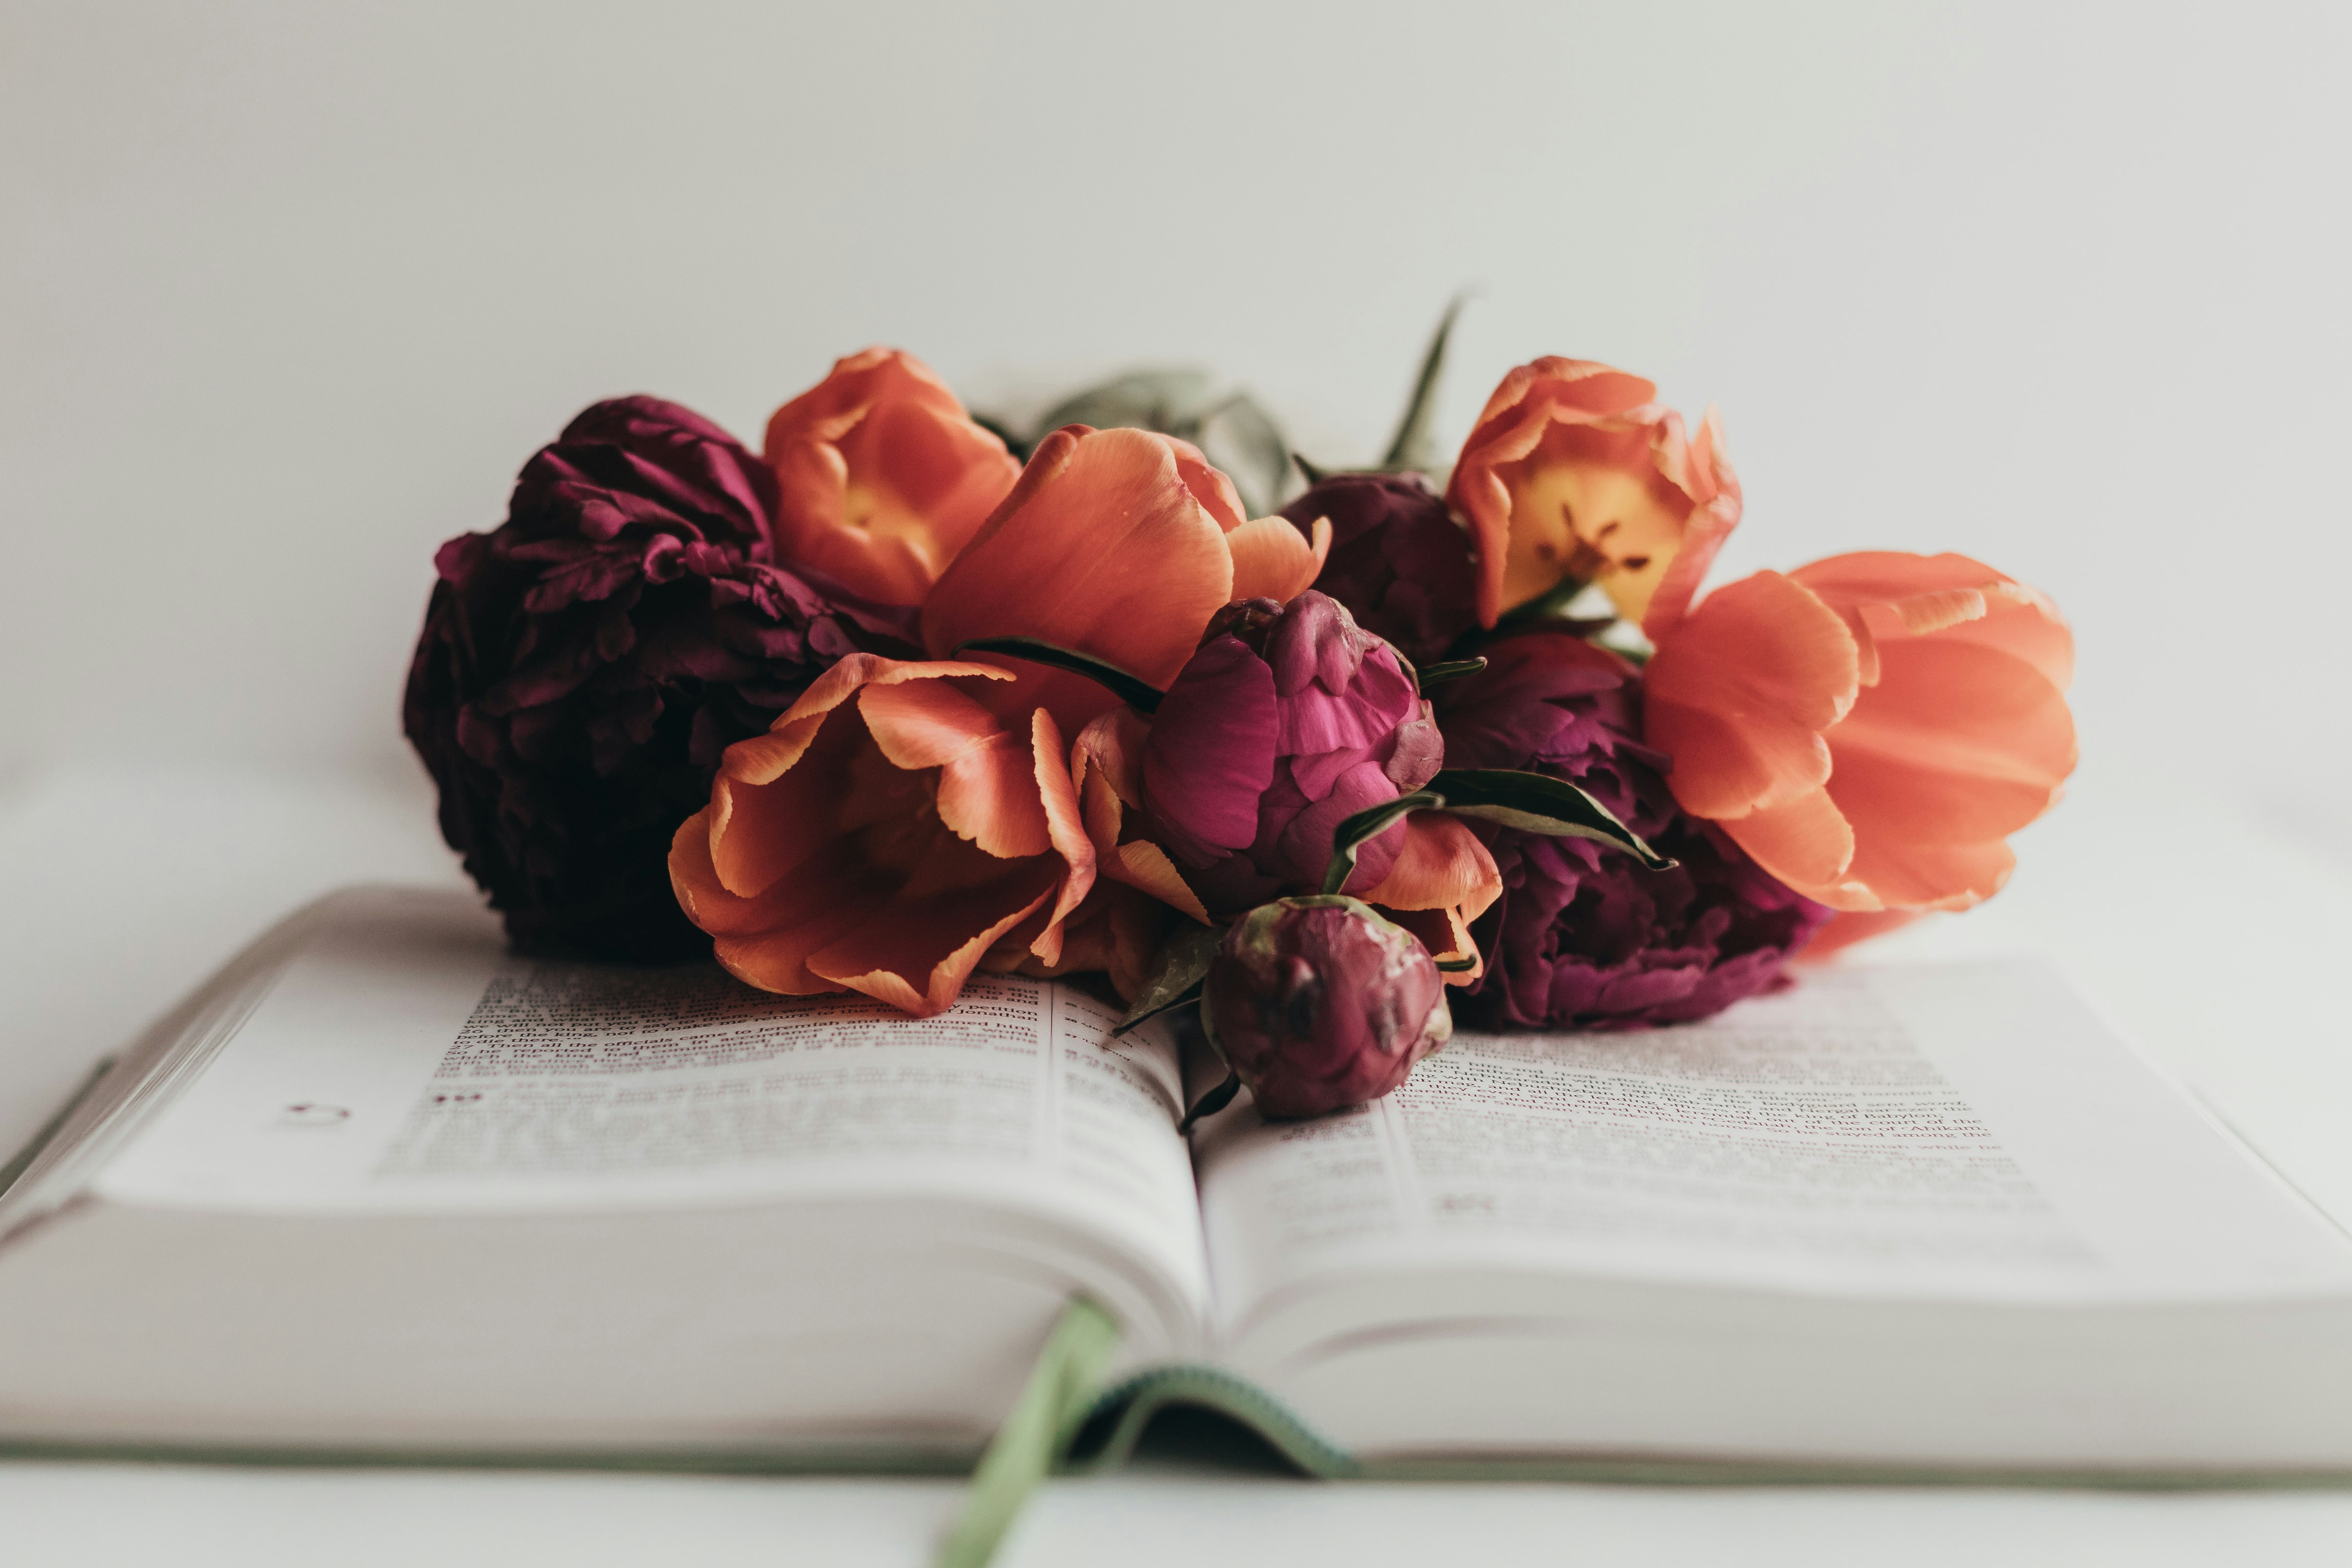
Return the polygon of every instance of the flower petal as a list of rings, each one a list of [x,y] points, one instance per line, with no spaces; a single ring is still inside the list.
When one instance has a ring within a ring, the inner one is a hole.
[[[1031,775],[1047,827],[1048,841],[1068,868],[1047,922],[1032,945],[1032,951],[1049,963],[1059,959],[1064,922],[1091,890],[1099,868],[1096,847],[1087,832],[1072,773],[1059,730],[1047,710],[1033,710],[1030,755]]]
[[[1141,773],[1145,796],[1179,858],[1198,868],[1252,843],[1258,831],[1259,800],[1274,778],[1279,718],[1273,671],[1246,645],[1230,635],[1212,638],[1186,665],[1158,707],[1143,748]]]
[[[1437,963],[1444,963],[1469,960],[1473,967],[1465,971],[1445,972],[1443,978],[1447,985],[1466,986],[1475,984],[1485,973],[1483,957],[1458,907],[1416,910],[1378,906],[1382,916],[1413,934]]]
[[[1682,481],[1696,503],[1686,521],[1678,550],[1657,585],[1642,617],[1643,633],[1657,644],[1684,618],[1706,575],[1741,518],[1744,500],[1741,487],[1724,453],[1718,413],[1710,406],[1687,447]]]
[[[1833,762],[1828,789],[1864,845],[1881,840],[1967,842],[2000,838],[2038,818],[2053,801],[2076,761],[2075,731],[2064,698],[2034,667],[1990,647],[1939,638],[1895,640],[1881,646],[1884,676],[1825,736]]]
[[[1419,811],[1408,816],[1402,846],[1386,878],[1361,896],[1366,902],[1394,910],[1460,909],[1464,921],[1475,920],[1502,892],[1501,876],[1487,848],[1462,820],[1437,812]]]
[[[1234,565],[1222,526],[1187,487],[1179,471],[1178,453],[1169,438],[1144,431],[1070,426],[1045,437],[1015,488],[934,587],[921,616],[925,645],[938,657],[973,638],[1024,635],[1087,654],[1164,689],[1182,668],[1211,614],[1230,601]]]
[[[1331,526],[1328,518],[1318,518],[1312,525],[1312,542],[1286,519],[1277,516],[1248,521],[1225,535],[1234,563],[1231,595],[1234,600],[1269,598],[1285,605],[1312,586],[1322,570],[1331,544]]]
[[[1677,800],[1695,816],[1726,821],[1786,803],[1816,789],[1830,776],[1830,754],[1819,733],[1848,711],[1860,688],[1855,640],[1839,616],[1806,588],[1776,573],[1764,572],[1716,591],[1677,626],[1644,670],[1645,740],[1675,758],[1669,781]]]
[[[874,881],[848,845],[837,842],[814,862],[804,865],[788,887],[782,885],[744,911],[740,931],[723,931],[706,925],[714,934],[714,955],[726,969],[749,984],[780,994],[806,995],[839,992],[843,984],[809,968],[809,959],[849,932],[886,914],[890,897],[888,885]],[[709,911],[708,903],[693,906],[698,911]]]
[[[1836,910],[1875,910],[1882,905],[1871,891],[1848,874],[1857,848],[1854,831],[1825,790],[1815,789],[1777,805],[1721,823],[1720,827],[1768,872],[1786,886]]]
[[[1117,847],[1114,854],[1103,862],[1104,875],[1144,892],[1203,924],[1211,919],[1199,896],[1186,882],[1161,847],[1147,840],[1136,840]]]
[[[1061,868],[1050,861],[1006,864],[993,880],[971,885],[939,877],[899,889],[873,917],[846,931],[807,960],[808,972],[844,987],[868,994],[918,1016],[929,1016],[950,1005],[974,967],[998,937],[1051,900]]]
[[[839,361],[822,383],[781,406],[769,420],[763,447],[782,492],[774,527],[782,557],[815,569],[881,604],[918,605],[937,577],[1011,488],[1021,468],[997,436],[971,420],[951,392],[920,362],[898,351],[875,347]]]

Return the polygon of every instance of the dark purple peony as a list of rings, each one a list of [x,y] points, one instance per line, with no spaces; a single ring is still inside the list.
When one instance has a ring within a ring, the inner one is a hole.
[[[878,609],[772,561],[771,524],[777,488],[770,468],[720,428],[679,405],[636,395],[592,405],[522,468],[502,527],[447,541],[405,689],[404,728],[440,788],[440,826],[522,951],[656,961],[709,952],[709,940],[684,918],[671,889],[666,858],[677,826],[706,804],[724,747],[762,731],[820,672],[855,647],[900,652],[909,613]]]
[[[1201,645],[1159,704],[1142,752],[1142,794],[1154,835],[1213,912],[1245,910],[1286,891],[1319,891],[1341,819],[1419,787],[1440,765],[1442,748],[1425,703],[1392,648],[1359,628],[1339,603],[1312,589],[1285,606],[1266,598],[1230,605],[1213,619]],[[1348,888],[1359,891],[1377,885],[1393,864],[1404,838],[1402,822],[1362,846]]]
[[[1313,1116],[1388,1093],[1405,1080],[1414,1064],[1450,1037],[1452,1027],[1442,976],[1420,940],[1353,898],[1312,896],[1268,903],[1246,913],[1230,928],[1205,977],[1201,1014],[1210,1037],[1267,1118]]]
[[[1341,473],[1321,479],[1284,509],[1281,514],[1307,531],[1317,518],[1328,518],[1332,528],[1332,546],[1314,587],[1346,605],[1359,626],[1388,641],[1418,665],[1440,661],[1455,640],[1476,626],[1475,574],[1469,534],[1452,519],[1444,500],[1419,473]]]
[[[1438,689],[1437,706],[1450,767],[1541,770],[1579,784],[1679,868],[1648,872],[1627,856],[1584,838],[1538,837],[1479,823],[1473,827],[1491,848],[1505,886],[1501,897],[1473,927],[1487,969],[1455,1002],[1463,1019],[1482,1026],[1623,1027],[1695,1020],[1777,984],[1784,961],[1826,921],[1831,911],[1781,886],[1726,837],[1679,809],[1664,778],[1670,760],[1640,743],[1640,673],[1632,664],[1572,635],[1534,630],[1486,646],[1486,669]]]

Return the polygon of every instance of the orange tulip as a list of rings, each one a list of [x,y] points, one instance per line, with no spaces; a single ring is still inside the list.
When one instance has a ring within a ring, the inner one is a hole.
[[[1548,356],[1512,370],[1493,394],[1460,455],[1448,486],[1447,501],[1471,529],[1478,557],[1477,607],[1482,625],[1493,626],[1503,611],[1543,595],[1566,580],[1598,584],[1623,616],[1644,624],[1654,602],[1686,603],[1741,513],[1741,491],[1723,453],[1720,430],[1711,410],[1695,437],[1686,437],[1680,416],[1656,404],[1653,383],[1599,363]]]
[[[766,733],[728,749],[709,807],[683,825],[671,847],[671,879],[687,914],[714,937],[720,963],[751,984],[791,994],[856,989],[921,1016],[950,1006],[975,966],[1053,973],[1092,953],[1128,953],[1140,927],[1122,893],[1097,892],[1098,872],[1125,888],[1162,895],[1118,850],[1113,821],[1107,855],[1091,834],[1066,742],[1121,704],[1086,678],[1005,655],[957,651],[972,639],[1023,636],[1076,651],[1163,687],[1190,657],[1209,618],[1241,586],[1297,594],[1320,569],[1321,552],[1279,518],[1288,543],[1244,521],[1230,483],[1187,444],[1147,432],[1069,426],[1046,437],[1015,486],[940,577],[922,609],[923,662],[853,654],[825,674]]]
[[[971,420],[955,395],[920,362],[898,351],[874,348],[839,361],[822,383],[778,408],[767,426],[763,454],[780,483],[775,534],[781,556],[826,574],[855,592],[886,605],[919,605],[936,579],[1004,497],[1022,469],[997,436]]]
[[[1686,811],[1715,821],[1765,868],[1793,889],[1842,910],[1966,909],[2000,889],[2015,865],[2005,839],[2052,805],[2076,761],[2075,730],[2063,694],[2072,674],[2072,634],[2044,596],[1965,556],[1865,552],[1830,557],[1786,575],[1763,571],[1652,622],[1657,651],[1644,672],[1645,740],[1674,757],[1669,784]]]

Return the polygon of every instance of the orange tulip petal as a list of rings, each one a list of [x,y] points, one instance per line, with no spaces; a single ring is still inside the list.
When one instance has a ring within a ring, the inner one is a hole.
[[[844,657],[817,679],[772,726],[768,735],[753,737],[728,747],[722,765],[728,775],[740,783],[767,784],[792,768],[818,731],[814,722],[865,687],[961,677],[973,677],[1006,683],[1015,679],[1012,672],[993,664],[952,660],[895,660],[862,652]]]
[[[1855,641],[1839,616],[1804,587],[1776,573],[1764,572],[1715,592],[1685,619],[1644,669],[1645,738],[1675,759],[1668,780],[1685,810],[1723,821],[1787,803],[1815,789],[1830,776],[1830,755],[1819,733],[1847,711],[1860,689]]]
[[[1501,895],[1502,884],[1498,869],[1485,844],[1461,820],[1434,812],[1415,812],[1408,816],[1402,847],[1386,878],[1361,896],[1366,902],[1395,910],[1432,910],[1462,907],[1465,920],[1475,920]]]
[[[1180,479],[1222,531],[1229,532],[1244,525],[1247,518],[1232,480],[1211,464],[1197,447],[1178,437],[1165,437],[1173,454]]]
[[[888,884],[876,881],[848,844],[836,842],[824,855],[803,866],[787,889],[781,887],[756,903],[767,910],[762,917],[745,910],[742,931],[713,931],[715,956],[725,968],[749,984],[782,994],[805,995],[839,992],[843,984],[809,968],[809,960],[855,929],[885,914],[891,895]]]
[[[1457,986],[1474,984],[1483,973],[1483,959],[1458,907],[1412,910],[1381,907],[1382,916],[1412,933],[1436,963],[1451,963],[1467,959],[1473,963],[1469,970],[1446,972],[1444,975],[1445,984]]]
[[[1313,585],[1325,563],[1331,543],[1331,527],[1328,518],[1318,518],[1313,524],[1311,542],[1289,520],[1277,516],[1247,521],[1225,536],[1234,563],[1230,595],[1234,601],[1266,597],[1286,604]]]
[[[1896,931],[1921,919],[1924,910],[1891,910],[1836,913],[1793,956],[1798,963],[1818,963],[1859,942]]]
[[[1143,839],[1118,846],[1103,865],[1104,875],[1140,890],[1205,925],[1211,919],[1197,893],[1186,883],[1166,853],[1158,846]]]
[[[684,911],[701,930],[717,936],[764,930],[783,917],[789,903],[787,890],[774,887],[755,897],[742,897],[728,889],[719,879],[710,855],[711,808],[707,807],[684,822],[674,836],[667,864],[673,889]]]
[[[926,646],[941,656],[971,638],[1024,635],[1089,654],[1164,689],[1189,658],[1209,616],[1229,601],[1234,565],[1222,528],[1180,479],[1175,447],[1166,437],[1138,430],[1067,427],[1046,437],[1015,490],[940,580],[924,607],[922,625]]]
[[[1828,788],[1865,844],[1880,837],[1964,842],[2001,837],[2027,825],[2047,809],[2075,763],[2075,731],[2063,696],[2030,664],[1983,646],[1936,639],[1890,641],[1881,650],[1885,675],[1826,736],[1833,762]]]
[[[1048,841],[1068,868],[1047,922],[1033,944],[1032,951],[1050,963],[1059,957],[1064,922],[1092,889],[1099,868],[1095,845],[1087,834],[1061,735],[1051,714],[1042,708],[1033,710],[1029,772],[1047,827]]]
[[[966,978],[999,936],[1049,901],[1060,868],[1043,861],[1008,866],[995,880],[976,885],[948,886],[927,891],[904,888],[867,920],[845,931],[806,961],[810,973],[838,984],[876,997],[918,1016],[932,1016],[951,1005]]]
[[[794,767],[767,784],[745,784],[722,770],[714,781],[712,800],[709,809],[710,853],[719,882],[733,894],[751,898],[777,886],[834,840],[837,804],[854,788],[851,768],[867,739],[860,715],[852,709],[827,722],[816,718],[803,721],[813,728],[822,723]]]
[[[1880,901],[1847,874],[1856,854],[1856,834],[1825,790],[1813,790],[1783,803],[1719,824],[1767,872],[1791,888],[1835,909],[1876,909]]]
[[[1967,909],[1999,891],[2013,870],[2016,858],[2005,840],[1998,838],[1974,843],[1920,843],[1882,835],[1860,840],[1848,879],[1868,889],[1876,904],[1845,904],[1814,894],[1835,908],[1896,908],[1956,910]]]
[[[2047,598],[2023,584],[2005,582],[1987,591],[1988,612],[1983,619],[1944,632],[1945,638],[1994,647],[2032,665],[2062,694],[2071,686],[2074,655],[2073,637],[2067,624]]]
[[[996,436],[971,420],[950,391],[920,362],[898,351],[877,348],[842,359],[819,384],[781,406],[769,420],[762,450],[780,484],[775,529],[783,557],[821,570],[861,594],[895,605],[919,605],[934,579],[1011,488],[1021,468]]]
[[[1055,847],[1045,806],[1039,795],[1037,775],[1029,750],[1005,735],[942,766],[936,802],[942,823],[990,856],[1010,859],[1043,854]]]
[[[1460,455],[1447,489],[1447,502],[1468,523],[1478,555],[1477,608],[1482,625],[1493,626],[1502,609],[1502,582],[1508,546],[1511,504],[1508,484],[1495,471],[1497,466],[1528,458],[1554,424],[1588,425],[1633,414],[1654,401],[1654,384],[1599,363],[1549,356],[1512,369],[1490,397]]]
[[[1685,455],[1685,476],[1682,482],[1696,500],[1675,555],[1661,579],[1642,618],[1643,633],[1654,643],[1661,642],[1683,620],[1705,577],[1743,513],[1743,491],[1722,450],[1722,435],[1717,412],[1710,407]]]
[[[940,767],[983,748],[1004,732],[996,716],[972,697],[940,679],[868,687],[860,693],[859,710],[879,750],[897,767],[907,770]]]
[[[808,856],[834,826],[836,805],[852,790],[846,770],[868,732],[860,711],[827,721],[839,705],[862,690],[915,683],[934,685],[943,678],[974,676],[995,681],[1011,680],[1010,673],[993,666],[957,661],[898,661],[861,653],[845,657],[812,685],[765,736],[755,736],[729,748],[713,787],[711,808],[712,857],[723,886],[737,894],[749,897],[767,888]]]

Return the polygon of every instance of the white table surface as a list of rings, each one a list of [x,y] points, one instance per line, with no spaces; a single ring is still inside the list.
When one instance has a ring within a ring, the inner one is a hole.
[[[1651,1489],[1558,1485],[1330,1485],[1177,1468],[1046,1486],[999,1558],[1009,1568],[1081,1563],[1642,1564],[2300,1563],[2352,1563],[2352,1493],[2148,1495],[1920,1489]],[[2046,952],[2338,1220],[2352,1220],[2352,1029],[2339,994],[2352,966],[2352,885],[2336,861],[2171,781],[2089,773],[2059,812],[2021,841],[2025,865],[2013,887],[1985,909],[1885,940],[1888,959],[2026,950]],[[455,882],[419,783],[161,771],[59,774],[25,781],[0,801],[0,1148],[30,1131],[95,1058],[115,1047],[276,917],[314,893],[358,879]],[[959,1496],[949,1481],[740,1479],[0,1463],[0,1562],[52,1564],[319,1564],[925,1563]]]

